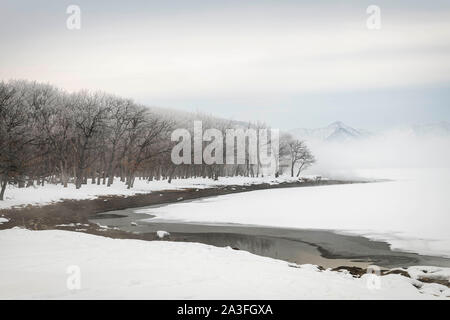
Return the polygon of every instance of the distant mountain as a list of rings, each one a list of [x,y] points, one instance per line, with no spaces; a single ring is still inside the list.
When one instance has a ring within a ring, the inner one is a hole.
[[[416,125],[412,126],[412,130],[415,135],[418,136],[450,136],[450,123],[445,121],[441,121],[443,122],[425,124],[421,125]]]
[[[292,135],[298,139],[310,141],[341,142],[356,140],[370,137],[376,135],[366,130],[353,128],[339,121],[322,128],[311,129],[299,128],[287,131]],[[409,135],[412,137],[450,137],[450,123],[445,121],[425,124],[420,124],[409,126],[405,126],[378,133],[379,134],[392,134],[395,132]]]
[[[331,124],[326,127],[314,129],[297,128],[289,131],[292,135],[299,139],[308,140],[319,140],[332,142],[337,141],[345,141],[363,138],[370,135],[370,133],[364,130],[355,129],[343,123],[343,122],[338,121]]]

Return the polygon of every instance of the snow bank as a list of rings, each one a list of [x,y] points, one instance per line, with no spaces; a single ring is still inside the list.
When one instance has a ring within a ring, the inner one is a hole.
[[[340,232],[364,235],[372,239],[388,241],[393,249],[400,249],[425,254],[450,256],[450,198],[448,194],[450,187],[450,169],[432,169],[402,170],[362,171],[356,174],[367,177],[397,179],[389,182],[264,190],[241,194],[226,195],[184,203],[178,203],[163,207],[141,210],[137,211],[157,216],[150,221],[182,221],[212,223],[234,223],[295,228],[307,228],[336,230]]]
[[[440,291],[433,290],[432,285],[424,285],[422,294],[412,285],[415,280],[397,275],[390,275],[379,278],[379,286],[370,286],[370,274],[357,279],[346,273],[328,271],[320,272],[315,266],[307,265],[293,267],[282,261],[258,256],[245,252],[193,243],[184,243],[114,239],[67,231],[32,231],[15,228],[0,231],[0,299],[187,299],[408,299],[422,299],[437,298],[432,294]]]
[[[450,269],[448,268],[443,268],[428,266],[413,266],[415,267],[410,267],[406,270],[410,276],[414,279],[420,280],[423,278],[425,278],[437,280],[445,280],[450,281]]]
[[[246,177],[222,177],[216,181],[209,179],[200,178],[180,179],[173,179],[171,184],[166,180],[154,181],[136,180],[133,189],[127,189],[126,185],[117,178],[111,188],[104,185],[91,184],[91,179],[88,183],[77,190],[73,184],[69,184],[66,189],[61,185],[45,184],[44,187],[40,186],[25,188],[18,188],[9,184],[5,193],[5,200],[0,202],[0,209],[26,205],[42,205],[67,199],[77,200],[90,199],[96,198],[100,196],[117,195],[129,196],[137,194],[148,193],[156,191],[169,190],[188,188],[196,188],[200,189],[226,185],[246,185],[266,183],[274,184],[296,180],[289,177],[279,177],[281,178],[265,177],[254,178]]]

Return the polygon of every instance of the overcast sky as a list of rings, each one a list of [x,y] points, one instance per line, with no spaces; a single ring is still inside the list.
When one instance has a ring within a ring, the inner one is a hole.
[[[408,124],[450,120],[450,1],[302,1],[226,0],[132,1],[41,1],[3,0],[0,5],[0,79],[21,78],[49,82],[71,91],[84,88],[105,91],[134,99],[145,104],[194,111],[200,111],[238,120],[262,120],[281,129],[324,126],[339,119],[352,126],[372,130]],[[81,9],[81,30],[69,30],[66,26],[66,7],[76,3]],[[368,30],[366,8],[373,3],[381,8],[381,30]]]

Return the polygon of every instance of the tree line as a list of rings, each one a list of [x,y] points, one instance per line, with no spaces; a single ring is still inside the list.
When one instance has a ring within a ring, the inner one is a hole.
[[[82,91],[69,93],[49,84],[20,80],[0,81],[0,200],[4,199],[7,184],[13,184],[20,188],[48,183],[59,184],[65,187],[72,182],[78,189],[89,182],[111,186],[117,178],[126,184],[127,188],[132,188],[136,179],[158,180],[166,179],[170,182],[174,178],[205,177],[216,179],[221,176],[259,176],[265,173],[260,163],[243,165],[211,164],[174,165],[171,161],[170,154],[175,142],[171,140],[171,133],[175,128],[188,127],[188,122],[199,117],[203,122],[205,127],[223,128],[242,127],[243,123],[215,118],[210,116],[189,114],[143,106],[132,100],[101,92]],[[303,141],[296,140],[288,135],[282,135],[278,154],[280,165],[273,174],[278,175],[291,166],[291,176],[294,176],[294,167],[299,173],[314,162],[314,158]],[[244,124],[250,127],[268,128],[265,124]]]

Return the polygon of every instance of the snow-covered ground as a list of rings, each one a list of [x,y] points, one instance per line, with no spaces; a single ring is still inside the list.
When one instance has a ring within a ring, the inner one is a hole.
[[[362,176],[366,178],[382,178],[395,179],[394,181],[374,183],[266,190],[254,191],[249,193],[226,195],[184,203],[182,202],[158,208],[137,210],[142,213],[148,213],[156,216],[152,221],[182,221],[212,223],[233,223],[298,228],[326,229],[359,234],[375,239],[385,240],[395,249],[407,250],[423,254],[450,256],[450,199],[449,195],[450,185],[450,169],[391,169],[393,170],[363,171],[353,172],[353,176]]]
[[[15,228],[0,231],[0,299],[169,299],[348,299],[422,299],[450,297],[450,290],[439,284],[425,284],[418,290],[413,284],[421,286],[416,280],[396,275],[390,275],[377,278],[372,275],[355,278],[345,272],[319,271],[312,265],[291,266],[286,262],[258,256],[246,252],[194,243],[184,243],[114,239],[67,231],[32,231]],[[429,272],[448,279],[450,275],[450,269],[434,269]],[[408,273],[421,276],[421,268],[410,268]]]
[[[77,190],[74,184],[69,184],[66,189],[61,185],[45,184],[44,187],[40,186],[25,188],[20,188],[10,185],[6,189],[4,201],[0,201],[0,209],[26,205],[41,205],[59,201],[66,199],[80,200],[85,199],[92,199],[100,196],[117,195],[121,195],[128,196],[141,193],[148,193],[156,191],[180,189],[185,188],[208,188],[221,185],[245,185],[267,183],[275,184],[283,182],[297,180],[289,177],[284,177],[276,178],[268,176],[259,178],[243,177],[222,177],[215,181],[211,179],[198,178],[182,179],[174,179],[169,183],[165,180],[156,181],[136,180],[133,189],[127,189],[126,185],[117,178],[111,188],[104,185],[91,184],[90,178],[87,183]]]

